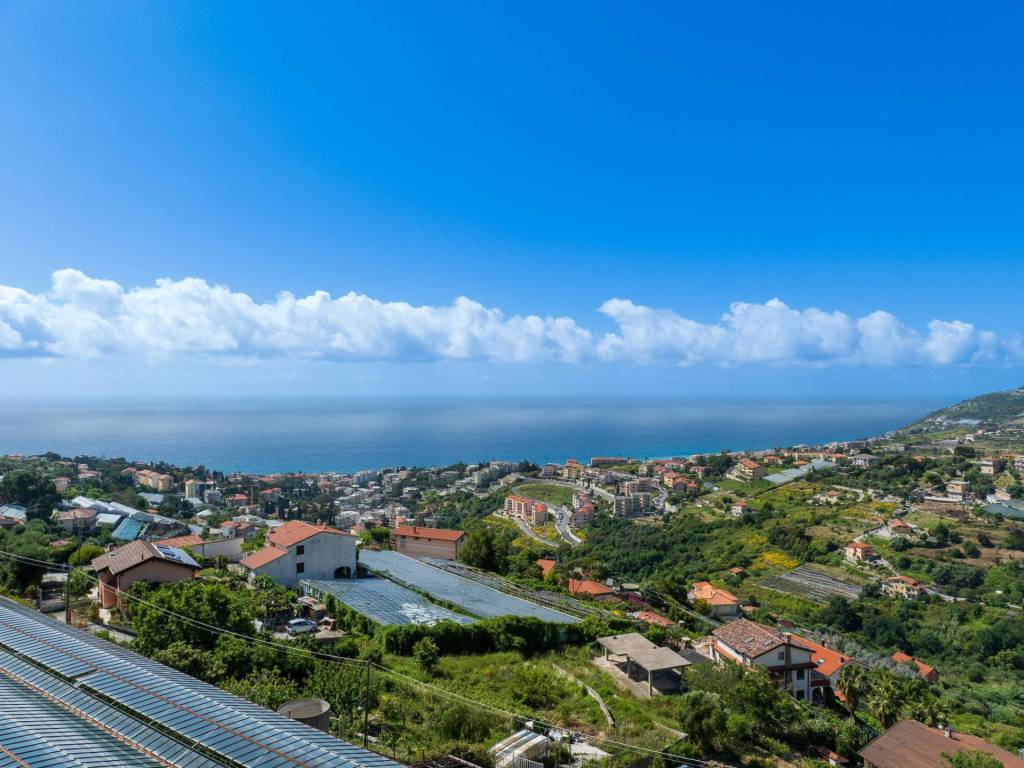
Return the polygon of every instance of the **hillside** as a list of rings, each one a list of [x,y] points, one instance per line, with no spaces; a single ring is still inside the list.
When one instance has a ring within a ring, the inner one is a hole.
[[[978,426],[997,427],[1024,422],[1024,387],[1015,389],[981,395],[935,411],[898,432],[909,434],[942,431],[958,428],[968,428]]]

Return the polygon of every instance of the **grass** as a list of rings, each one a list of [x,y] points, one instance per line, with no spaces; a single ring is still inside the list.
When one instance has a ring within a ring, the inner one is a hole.
[[[573,489],[566,486],[542,483],[523,483],[513,488],[512,492],[543,503],[567,506],[572,506]]]

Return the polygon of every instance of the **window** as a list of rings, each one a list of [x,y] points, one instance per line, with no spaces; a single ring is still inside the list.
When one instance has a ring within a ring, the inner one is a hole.
[[[296,564],[296,574],[300,574],[304,572],[304,563],[300,562]]]
[[[799,669],[796,673],[796,679],[801,681],[804,680],[805,674],[805,670],[803,669]]]
[[[778,654],[778,660],[780,661],[784,661],[785,659],[785,652],[781,650]]]
[[[805,698],[805,691],[802,689],[800,689],[796,691],[796,697],[799,701]]]
[[[297,555],[302,556],[300,555],[304,555],[304,545],[298,545],[297,548]]]

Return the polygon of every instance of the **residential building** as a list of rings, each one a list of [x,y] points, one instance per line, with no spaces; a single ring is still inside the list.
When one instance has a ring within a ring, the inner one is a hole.
[[[591,494],[583,490],[576,490],[573,494],[572,506],[574,510],[577,510],[581,507],[587,504],[592,504],[593,500]]]
[[[879,457],[869,454],[857,454],[851,457],[851,462],[855,467],[864,468],[869,468],[875,465],[880,461]]]
[[[134,471],[134,480],[136,485],[147,487],[160,493],[168,492],[174,490],[174,481],[171,475],[160,473],[151,470],[143,469]]]
[[[576,596],[586,596],[598,598],[608,595],[614,594],[614,589],[602,583],[588,579],[576,579],[570,578],[567,583],[568,589],[570,594]]]
[[[577,528],[585,526],[590,524],[596,511],[594,503],[587,503],[574,510],[572,514],[571,523],[573,527]]]
[[[252,575],[268,575],[277,583],[291,588],[301,579],[330,579],[349,578],[355,575],[357,562],[354,536],[337,529],[320,524],[312,524],[300,521],[290,521],[267,531],[266,546],[242,559],[239,564]]]
[[[1004,465],[1002,458],[996,457],[986,457],[981,459],[977,463],[981,474],[988,475],[994,475],[1002,472]]]
[[[898,664],[913,664],[917,671],[918,676],[930,683],[937,683],[939,679],[939,675],[936,669],[926,663],[922,662],[903,652],[897,651],[890,656],[891,660]]]
[[[651,506],[651,495],[648,493],[634,493],[632,494],[615,496],[613,502],[613,513],[618,516],[629,517],[641,515]]]
[[[535,561],[542,573],[542,577],[547,577],[555,567],[557,564],[556,560],[548,558],[540,558]]]
[[[191,580],[199,567],[198,563],[182,549],[144,541],[133,541],[92,559],[92,566],[99,583],[99,593],[101,606],[106,609],[114,608],[120,601],[120,593],[128,591],[133,583],[139,581],[164,584]]]
[[[740,607],[738,598],[728,591],[714,586],[706,581],[693,583],[691,590],[687,593],[691,604],[695,604],[699,601],[707,605],[712,616],[719,618],[737,617],[740,613]]]
[[[515,494],[510,494],[505,500],[503,511],[504,516],[515,519],[522,520],[531,525],[542,525],[546,522],[548,517],[547,506],[541,502],[537,502]]]
[[[595,467],[612,466],[626,464],[629,460],[624,457],[593,457],[590,461],[590,466]]]
[[[741,457],[728,473],[731,478],[746,482],[753,482],[763,478],[766,473],[763,466],[749,458],[745,457]]]
[[[220,557],[224,558],[229,562],[236,562],[242,558],[242,551],[241,547],[243,540],[239,538],[223,538],[203,539],[199,534],[189,534],[153,542],[154,544],[185,549],[196,557],[205,560],[214,560]]]
[[[222,495],[220,490],[216,488],[211,488],[204,491],[202,497],[205,503],[212,505],[217,505],[221,503],[222,499]]]
[[[972,735],[955,732],[952,728],[933,728],[914,720],[907,719],[899,722],[862,748],[858,753],[863,760],[865,768],[937,768],[950,765],[945,756],[965,752],[981,752],[996,758],[1004,768],[1024,768],[1024,759]]]
[[[851,542],[845,546],[844,554],[847,560],[858,562],[873,561],[877,556],[872,547],[862,542]]]
[[[960,479],[953,479],[945,482],[946,492],[946,496],[962,501],[967,495],[969,488],[969,484],[966,480]]]
[[[580,479],[582,475],[582,466],[574,459],[569,458],[565,463],[562,469],[562,477],[568,480],[575,481]]]
[[[62,476],[54,478],[54,484],[58,493],[63,493],[67,491],[71,483],[71,479],[65,476]]]
[[[744,500],[736,500],[731,505],[729,509],[729,514],[734,517],[742,517],[745,513],[749,511],[749,504]]]
[[[21,505],[9,504],[0,505],[0,527],[8,528],[25,523],[27,519],[27,509]]]
[[[70,509],[61,510],[58,515],[60,525],[69,533],[83,533],[91,530],[96,525],[97,511],[95,508],[87,507],[74,507]]]
[[[811,674],[817,665],[813,662],[811,650],[794,642],[791,636],[743,618],[739,618],[715,629],[711,635],[710,647],[713,660],[726,661],[752,667],[756,666],[765,667],[776,684],[799,700],[809,700],[811,696]]]
[[[460,549],[465,540],[466,535],[464,531],[447,529],[400,525],[393,530],[392,534],[395,551],[413,557],[426,557],[453,560],[457,559]]]
[[[642,492],[651,492],[653,488],[652,478],[646,477],[625,481],[621,486],[621,489],[624,494],[628,494]]]
[[[919,582],[907,576],[897,575],[885,579],[882,583],[880,588],[882,593],[889,596],[904,599],[918,599],[923,593],[923,587]]]
[[[826,646],[797,635],[790,635],[793,642],[811,651],[811,659],[815,666],[811,675],[811,683],[812,699],[821,700],[825,688],[829,687],[835,690],[841,670],[849,665],[858,663],[850,657]]]

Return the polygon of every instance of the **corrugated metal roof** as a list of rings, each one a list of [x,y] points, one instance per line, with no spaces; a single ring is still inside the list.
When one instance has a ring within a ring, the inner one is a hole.
[[[269,768],[397,768],[395,762],[270,711],[126,649],[50,619],[0,597],[0,650],[16,654],[42,672],[74,680],[75,686],[67,686],[97,702],[94,694],[101,693],[133,717],[141,717],[235,765]],[[13,666],[0,657],[0,671]],[[204,763],[179,763],[190,768]]]

